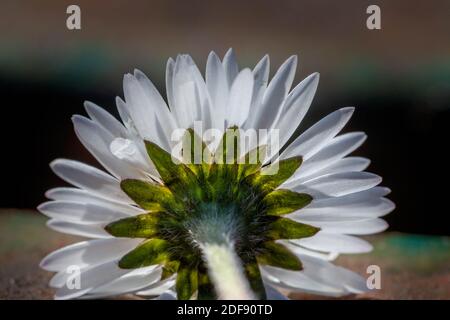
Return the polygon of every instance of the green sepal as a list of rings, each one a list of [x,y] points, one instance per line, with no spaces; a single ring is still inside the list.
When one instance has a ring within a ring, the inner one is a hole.
[[[149,238],[153,237],[158,234],[159,229],[158,225],[161,219],[161,215],[166,213],[160,212],[156,212],[154,213],[142,214],[135,216],[122,219],[112,222],[105,226],[105,230],[110,234],[116,237],[141,238]]]
[[[119,262],[119,267],[123,269],[132,269],[149,266],[149,265],[162,264],[171,259],[168,251],[170,247],[169,243],[166,240],[154,238],[145,241],[133,250],[123,256]]]
[[[197,299],[200,300],[213,300],[217,299],[217,296],[215,292],[214,287],[208,274],[206,269],[203,264],[200,264],[197,270],[198,274],[198,290]]]
[[[203,179],[206,174],[207,176],[212,160],[212,155],[204,141],[198,136],[192,128],[188,128],[183,138],[183,161],[199,178]],[[189,146],[189,149],[185,150],[184,146]]]
[[[210,165],[208,179],[208,188],[210,196],[214,200],[221,198],[230,197],[235,192],[238,185],[238,172],[239,168],[238,161],[239,154],[240,132],[237,127],[231,127],[226,130],[218,146],[215,151],[214,158],[214,162]],[[227,139],[227,133],[231,133],[230,137],[233,139]]]
[[[262,192],[266,194],[274,190],[294,174],[294,173],[300,166],[302,162],[302,157],[300,156],[279,161],[263,168],[259,171],[249,176],[244,180],[248,181],[252,186],[258,187]]]
[[[288,218],[282,218],[278,217],[269,225],[269,229],[266,235],[269,239],[275,240],[282,239],[296,239],[310,237],[316,234],[321,228],[314,227],[310,225],[305,224],[296,222]]]
[[[214,159],[215,163],[226,165],[224,164],[228,164],[228,165],[232,164],[236,165],[238,162],[240,150],[240,130],[236,125],[225,130],[221,140],[215,152]],[[226,139],[231,137],[233,139]]]
[[[265,196],[263,202],[266,208],[266,214],[271,215],[278,216],[286,214],[291,213],[304,207],[310,203],[313,199],[310,195],[303,193],[298,193],[290,190],[282,189],[277,189],[270,193]]]
[[[145,141],[146,150],[162,179],[164,183],[164,185],[180,198],[184,199],[188,196],[193,199],[200,200],[202,196],[202,189],[195,173],[186,165],[179,161],[177,162],[173,160],[171,155],[154,143],[147,141]]]
[[[221,164],[213,163],[210,167],[208,178],[205,185],[205,189],[207,193],[208,197],[208,201],[216,201],[220,202],[224,199],[232,199],[239,189],[239,186],[236,182],[237,165],[231,164]]]
[[[272,241],[267,242],[263,243],[262,248],[263,252],[257,255],[257,260],[259,264],[266,265],[270,265],[276,267],[297,271],[302,270],[302,264],[298,257],[291,252],[291,251],[281,244],[276,243]]]
[[[193,294],[197,291],[198,287],[198,278],[197,269],[198,268],[183,264],[180,264],[179,268],[177,272],[176,287],[177,296],[179,300],[188,300],[192,298]]]
[[[239,180],[244,178],[257,172],[261,169],[262,165],[262,161],[266,152],[266,145],[262,145],[257,147],[250,151],[242,157],[239,163],[239,167],[238,178]]]
[[[164,263],[162,270],[161,280],[163,280],[168,278],[177,272],[180,264],[181,263],[177,260],[169,260]]]
[[[142,208],[149,211],[161,211],[162,209],[161,205],[166,208],[170,208],[179,206],[176,202],[175,198],[171,191],[166,187],[157,184],[135,179],[126,179],[121,181],[121,189],[134,201]]]
[[[262,300],[267,300],[265,288],[263,283],[261,275],[257,261],[255,257],[247,257],[244,263],[244,272],[247,279],[251,288],[257,299]]]

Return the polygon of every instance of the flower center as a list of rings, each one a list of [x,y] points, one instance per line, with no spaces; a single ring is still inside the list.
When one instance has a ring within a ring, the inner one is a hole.
[[[195,244],[213,243],[220,244],[229,241],[237,242],[241,241],[241,236],[245,230],[245,222],[242,216],[237,211],[237,206],[233,204],[223,206],[213,202],[208,203],[201,203],[195,216],[189,219],[185,222],[184,226],[191,236],[192,240]]]

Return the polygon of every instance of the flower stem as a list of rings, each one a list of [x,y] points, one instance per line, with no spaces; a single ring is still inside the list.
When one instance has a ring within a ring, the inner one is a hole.
[[[234,299],[244,300],[257,299],[254,294],[245,275],[241,260],[235,249],[235,244],[240,238],[243,232],[243,227],[242,215],[237,209],[235,205],[220,205],[214,202],[202,204],[201,209],[195,219],[189,221],[186,227],[190,232],[193,240],[199,247],[202,252],[204,262],[207,268],[209,276],[219,299],[227,300]]]
[[[224,300],[230,300],[234,299],[239,300],[251,300],[256,299],[244,274],[241,262],[234,249],[234,245],[228,241],[221,244],[214,243],[204,244],[201,246],[203,253],[205,262],[207,266],[208,272],[219,299]]]

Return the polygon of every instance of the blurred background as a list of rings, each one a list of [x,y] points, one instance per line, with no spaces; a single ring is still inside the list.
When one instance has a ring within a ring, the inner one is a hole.
[[[363,0],[329,1],[271,0],[247,1],[166,0],[154,1],[74,1],[48,0],[44,1],[2,0],[0,4],[0,59],[2,188],[0,207],[32,209],[45,200],[44,193],[47,189],[64,184],[49,170],[48,162],[58,157],[71,158],[96,164],[75,137],[70,118],[73,113],[85,114],[82,104],[84,100],[92,100],[117,115],[114,105],[115,96],[122,96],[122,76],[136,68],[142,69],[163,92],[164,88],[164,74],[167,58],[182,53],[190,53],[203,72],[209,50],[215,50],[221,57],[230,46],[235,49],[241,66],[253,67],[264,54],[270,54],[272,75],[283,60],[294,54],[300,55],[296,83],[312,72],[320,72],[321,76],[318,92],[301,130],[341,106],[357,106],[356,112],[345,131],[362,130],[368,133],[368,141],[355,153],[372,159],[369,170],[384,177],[383,185],[389,186],[393,191],[390,197],[397,205],[397,209],[387,217],[391,230],[411,233],[449,235],[447,199],[448,187],[450,95],[450,1],[367,1]],[[66,7],[75,3],[81,7],[81,30],[67,30],[66,25]],[[366,25],[366,9],[372,3],[381,7],[381,30],[367,30]]]

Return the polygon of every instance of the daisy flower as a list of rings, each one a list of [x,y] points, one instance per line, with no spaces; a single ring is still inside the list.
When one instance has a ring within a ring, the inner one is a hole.
[[[139,69],[123,77],[124,99],[116,98],[120,121],[92,102],[84,103],[88,117],[76,115],[72,118],[76,134],[81,142],[104,168],[107,172],[74,160],[58,159],[51,163],[52,171],[74,187],[51,188],[45,195],[51,200],[42,204],[37,209],[50,218],[47,226],[59,232],[91,238],[50,253],[41,263],[42,268],[56,273],[49,284],[56,289],[55,299],[108,297],[130,293],[149,298],[208,299],[276,299],[285,297],[278,290],[293,292],[298,291],[331,296],[339,296],[366,291],[366,280],[357,274],[331,263],[338,255],[368,252],[372,249],[370,243],[354,236],[377,233],[387,229],[387,223],[379,218],[393,210],[394,204],[384,197],[391,191],[379,186],[381,177],[364,171],[369,165],[369,159],[349,155],[366,140],[364,132],[340,133],[355,109],[346,107],[329,114],[295,138],[291,138],[309,109],[319,81],[318,73],[310,75],[291,90],[298,59],[294,55],[283,63],[269,83],[269,56],[263,57],[253,70],[239,68],[233,51],[229,50],[222,60],[212,51],[208,58],[204,78],[190,56],[184,54],[168,60],[166,74],[167,103],[149,79]],[[68,285],[74,265],[79,271],[79,283],[75,286]]]

